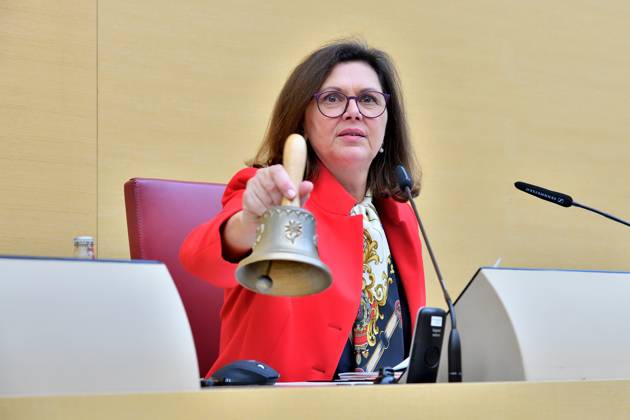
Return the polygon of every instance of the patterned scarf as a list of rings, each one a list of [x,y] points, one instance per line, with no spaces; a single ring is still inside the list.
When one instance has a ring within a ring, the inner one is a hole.
[[[404,338],[402,326],[402,318],[397,284],[398,282],[386,236],[369,193],[363,201],[355,205],[351,211],[351,215],[363,215],[363,281],[360,305],[351,336],[354,352],[357,371],[373,372],[384,366],[392,367],[404,359]]]

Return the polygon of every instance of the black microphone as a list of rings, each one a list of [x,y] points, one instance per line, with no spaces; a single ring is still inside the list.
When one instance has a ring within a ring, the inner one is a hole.
[[[573,199],[568,195],[558,192],[550,190],[520,181],[516,181],[514,185],[518,189],[525,192],[542,199],[548,201],[555,203],[564,207],[570,207],[573,203]]]
[[[451,323],[451,329],[449,337],[448,350],[448,376],[449,382],[462,382],[461,352],[461,340],[457,329],[455,312],[453,304],[444,282],[437,262],[434,255],[411,193],[411,189],[413,186],[413,182],[404,166],[398,165],[395,169],[395,173],[400,188],[405,194],[407,199],[411,205],[420,228],[422,236],[430,256],[432,263],[440,284],[449,311]]]
[[[513,185],[518,189],[539,198],[565,207],[569,207],[573,206],[585,209],[593,212],[630,227],[630,223],[610,214],[604,212],[579,203],[574,201],[572,197],[566,194],[550,190],[524,182],[518,181]]]

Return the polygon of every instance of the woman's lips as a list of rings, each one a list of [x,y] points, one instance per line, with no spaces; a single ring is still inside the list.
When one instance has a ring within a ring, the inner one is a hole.
[[[359,142],[365,139],[366,138],[362,136],[352,135],[345,135],[341,136],[338,136],[348,142]]]
[[[344,129],[338,133],[338,136],[348,141],[360,141],[364,139],[365,137],[365,133],[363,130],[359,129]]]
[[[348,128],[350,129],[345,129],[339,132],[338,136],[350,136],[365,137],[365,133],[363,130],[354,128]]]

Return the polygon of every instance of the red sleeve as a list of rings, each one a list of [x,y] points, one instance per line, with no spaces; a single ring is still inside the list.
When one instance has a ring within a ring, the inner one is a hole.
[[[247,182],[256,172],[256,168],[245,168],[237,173],[228,184],[222,198],[222,211],[212,219],[194,228],[185,239],[180,248],[180,261],[186,270],[218,287],[230,288],[238,285],[235,279],[234,274],[237,264],[224,260],[222,253],[221,229],[223,225],[229,218],[242,209],[242,198]]]

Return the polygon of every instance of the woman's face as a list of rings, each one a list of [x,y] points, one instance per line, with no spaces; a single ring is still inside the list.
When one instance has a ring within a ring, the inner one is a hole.
[[[334,118],[325,117],[319,110],[314,99],[307,108],[305,115],[305,133],[316,154],[326,167],[332,171],[345,169],[352,170],[367,170],[382,146],[388,117],[387,110],[377,118],[366,118],[358,111],[356,100],[350,100],[347,109],[341,116]],[[337,64],[318,91],[338,91],[348,96],[357,96],[367,91],[383,91],[376,72],[366,63],[358,61]]]

